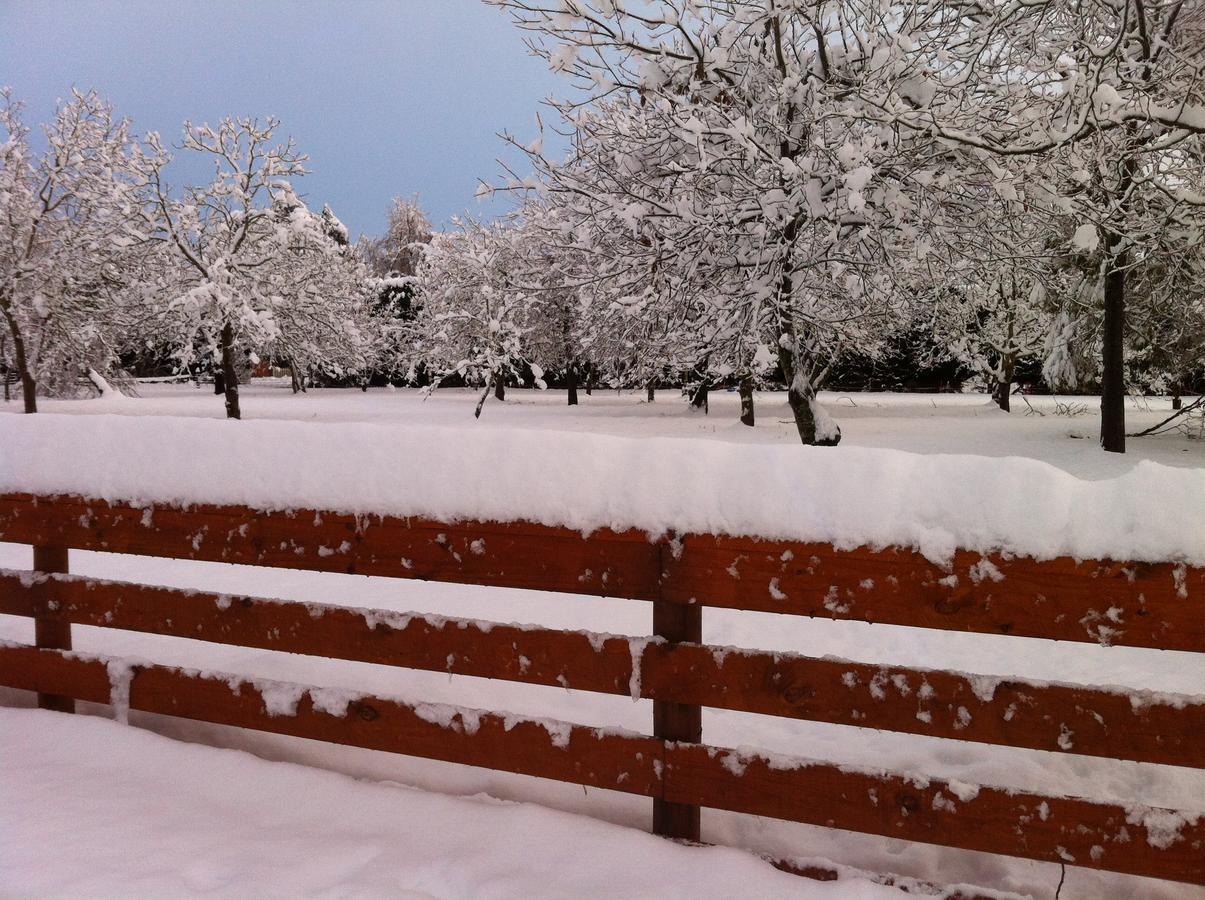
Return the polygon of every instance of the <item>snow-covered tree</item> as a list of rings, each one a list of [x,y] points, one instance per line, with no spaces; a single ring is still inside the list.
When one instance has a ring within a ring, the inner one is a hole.
[[[411,198],[394,197],[387,215],[386,233],[380,238],[363,240],[361,251],[365,261],[376,276],[412,276],[416,274],[422,251],[422,245],[430,242],[433,234],[432,226],[416,196]]]
[[[225,119],[216,126],[185,124],[182,150],[210,159],[215,173],[210,183],[173,192],[165,179],[170,157],[157,133],[148,136],[152,164],[148,208],[163,265],[159,287],[167,301],[163,310],[180,363],[211,362],[220,373],[228,418],[240,418],[238,373],[240,354],[279,354],[300,365],[341,373],[365,366],[369,310],[361,293],[365,279],[352,253],[340,243],[334,217],[311,213],[295,194],[289,178],[305,174],[304,159],[292,142],[272,143],[277,120]]]
[[[976,373],[989,385],[1000,408],[1009,412],[1012,387],[1019,363],[1040,361],[1051,336],[1059,300],[1070,288],[1075,276],[1071,272],[1056,197],[1013,178],[1008,170],[994,163],[986,171],[987,177],[950,185],[942,198],[948,208],[943,228],[928,228],[925,239],[929,247],[926,272],[934,302],[931,313],[932,331],[939,345],[956,360]]]
[[[385,235],[378,238],[361,237],[356,246],[357,252],[371,276],[370,289],[374,292],[373,317],[382,338],[376,357],[371,366],[372,370],[390,377],[399,371],[413,370],[416,355],[414,321],[418,315],[420,305],[419,282],[415,277],[424,247],[432,241],[433,229],[416,196],[409,199],[394,197],[389,210]]]
[[[1130,296],[1128,322],[1128,360],[1132,374],[1131,379],[1143,388],[1173,395],[1173,409],[1181,409],[1181,396],[1193,384],[1205,379],[1205,241],[1199,241],[1181,254],[1163,253],[1152,259],[1148,265],[1136,267],[1130,274]]]
[[[599,330],[606,331],[593,318],[590,260],[562,238],[567,224],[556,207],[529,198],[506,222],[509,232],[507,241],[498,250],[507,255],[506,266],[513,291],[522,294],[524,302],[514,316],[522,333],[523,358],[539,371],[559,372],[566,383],[568,405],[578,405],[578,387],[592,352],[600,349],[594,340]]]
[[[1199,240],[1205,203],[1205,172],[1198,149],[1205,130],[1205,14],[1190,0],[1039,0],[1018,5],[953,5],[935,1],[901,8],[893,23],[908,66],[921,77],[897,85],[863,85],[875,121],[1011,160],[1014,167],[1029,165],[1025,160],[1052,157],[1057,164],[1039,163],[1063,183],[1049,187],[1063,196],[1072,223],[1072,248],[1092,255],[1101,306],[1102,444],[1108,451],[1123,452],[1127,280],[1137,264],[1164,250],[1169,229],[1191,243]]]
[[[743,382],[769,351],[783,371],[800,439],[805,443],[836,443],[840,434],[814,399],[836,352],[860,343],[870,347],[900,316],[904,304],[893,282],[911,257],[919,206],[934,185],[956,174],[927,137],[873,124],[861,86],[899,83],[901,51],[878,3],[856,2],[778,5],[734,0],[705,4],[673,0],[627,9],[620,3],[580,0],[551,4],[522,0],[491,0],[510,11],[520,26],[533,34],[532,47],[594,97],[595,103],[559,103],[558,110],[575,137],[573,155],[565,164],[543,159],[538,148],[527,147],[548,194],[575,209],[580,225],[610,264],[616,299],[657,291],[654,305],[671,321],[693,323],[700,353],[696,366],[735,374]]]
[[[333,377],[362,376],[377,359],[383,336],[372,314],[371,278],[346,239],[346,231],[327,206],[316,216],[300,200],[285,207],[277,203],[278,216],[288,226],[287,251],[267,266],[263,288],[285,300],[272,306],[278,335],[257,351],[286,362],[293,374],[296,388],[304,384],[303,378],[320,374]]]
[[[36,413],[38,388],[61,389],[71,386],[90,369],[106,371],[122,349],[124,304],[129,298],[124,271],[143,235],[136,229],[138,204],[136,192],[145,174],[144,158],[130,135],[127,120],[114,118],[113,107],[94,92],[74,92],[57,106],[53,120],[43,128],[46,150],[36,154],[29,142],[29,129],[22,123],[19,104],[7,89],[0,92],[0,248],[0,310],[6,325],[5,355],[19,373],[25,412]]]
[[[530,234],[503,222],[485,224],[470,220],[454,220],[452,230],[435,235],[424,251],[417,275],[425,301],[417,323],[423,360],[436,375],[435,386],[454,373],[469,383],[484,386],[474,413],[478,418],[491,391],[504,400],[506,379],[520,377],[525,360],[526,310],[531,301],[522,281],[526,274],[516,263],[524,253],[519,246]],[[538,367],[532,367],[538,380],[543,373]]]

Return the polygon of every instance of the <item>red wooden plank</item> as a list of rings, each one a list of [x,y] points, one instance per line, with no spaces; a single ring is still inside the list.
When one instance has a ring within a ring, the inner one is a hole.
[[[665,792],[670,800],[906,840],[1205,885],[1205,816],[1182,816],[1172,811],[1098,803],[1085,799],[1036,795],[991,787],[980,787],[898,774],[851,769],[690,744],[677,744],[666,747]]]
[[[965,673],[868,664],[835,659],[686,645],[671,648],[652,644],[643,652],[642,693],[722,708],[988,744],[1200,768],[1205,768],[1205,697],[1153,693],[971,675]]]
[[[360,516],[310,510],[265,512],[243,507],[200,506],[186,507],[114,504],[75,497],[38,497],[10,494],[0,495],[0,540],[30,543],[58,543],[75,548],[164,557],[598,595],[655,600],[660,572],[660,550],[640,532],[595,531],[588,537],[568,529],[521,523],[441,523],[412,518]]]
[[[963,551],[956,553],[950,570],[934,564],[915,551],[903,548],[838,550],[823,544],[688,534],[665,563],[662,597],[676,602],[886,624],[1095,643],[1205,652],[1205,570],[1171,563],[1012,559]]]
[[[444,706],[405,703],[368,696],[347,698],[298,685],[251,682],[157,666],[136,669],[129,683],[129,706],[135,709],[521,773],[658,797],[671,802],[712,807],[909,840],[1205,885],[1205,817],[1182,816],[1170,810],[1122,807],[1075,798],[1055,797],[763,756],[698,744],[666,743],[649,737]],[[105,659],[5,644],[0,647],[0,685],[69,694],[94,702],[105,703],[112,688],[109,674],[122,668]],[[296,711],[284,709],[295,696]]]
[[[369,695],[356,695],[287,683],[199,673],[158,665],[134,665],[128,684],[128,705],[131,709],[529,775],[650,796],[660,793],[662,742],[649,737],[551,720],[539,720],[439,704],[410,703]],[[92,703],[110,703],[124,661],[13,645],[0,645],[0,684],[17,689],[59,691]]]
[[[361,517],[311,511],[266,513],[242,507],[138,507],[72,498],[0,494],[0,539],[149,555],[624,597],[961,631],[1205,652],[1205,570],[1168,563],[1014,559],[959,552],[949,572],[910,550],[837,550],[827,545],[702,535],[652,542],[643,533],[600,530],[587,538],[567,529],[522,523],[437,523],[414,519]]]
[[[1009,746],[1205,768],[1205,698],[1132,692],[858,663],[840,660],[595,634],[180,590],[69,576],[32,581],[28,573],[0,571],[0,612],[291,652],[617,694],[632,693],[689,710],[705,706]],[[698,722],[687,729],[660,737],[697,740]],[[672,611],[698,609],[665,604]]]
[[[34,579],[28,573],[0,570],[0,613],[44,617],[48,619],[295,653],[618,694],[630,694],[633,646],[638,653],[646,639],[637,639],[633,645],[625,638],[472,620],[184,590],[74,576]]]

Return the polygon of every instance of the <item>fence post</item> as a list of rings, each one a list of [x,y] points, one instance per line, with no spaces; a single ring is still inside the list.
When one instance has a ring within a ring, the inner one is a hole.
[[[658,600],[653,603],[654,634],[672,642],[702,642],[702,606]],[[664,740],[698,743],[702,740],[701,706],[665,701],[654,701],[654,736]],[[655,834],[665,837],[698,842],[700,838],[700,807],[654,799],[653,830]]]
[[[35,642],[37,647],[64,650],[72,649],[71,623],[35,617]],[[33,550],[33,568],[37,571],[45,573],[65,573],[69,571],[68,560],[68,547],[60,545],[34,545]],[[42,709],[71,713],[75,712],[75,702],[73,698],[58,695],[38,693],[38,706]]]

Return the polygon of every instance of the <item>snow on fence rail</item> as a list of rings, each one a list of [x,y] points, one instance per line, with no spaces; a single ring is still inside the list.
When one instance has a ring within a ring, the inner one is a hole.
[[[1205,652],[1205,570],[1176,564],[1027,559],[961,553],[944,569],[911,550],[839,550],[820,544],[700,535],[650,537],[639,531],[581,533],[528,523],[451,523],[306,511],[266,513],[245,507],[124,505],[73,497],[0,494],[0,540],[34,544],[36,572],[0,572],[0,612],[34,617],[38,646],[0,645],[0,685],[38,691],[44,706],[70,710],[70,698],[550,778],[653,797],[655,831],[697,841],[700,807],[718,808],[903,839],[1195,883],[1205,884],[1205,822],[1190,814],[860,769],[702,744],[701,705],[1015,747],[1205,768],[1205,702],[1200,698],[882,666],[701,644],[704,605],[955,630]],[[655,637],[633,638],[128,584],[67,575],[67,548],[624,597],[652,602]],[[237,645],[654,699],[653,736],[443,705],[427,704],[70,653],[72,623],[156,633]]]

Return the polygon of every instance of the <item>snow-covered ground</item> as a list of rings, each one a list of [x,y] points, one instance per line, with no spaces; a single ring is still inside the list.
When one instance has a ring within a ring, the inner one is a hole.
[[[267,763],[243,752],[198,747],[95,719],[0,709],[0,801],[8,824],[0,838],[0,868],[5,896],[214,896],[549,897],[584,896],[737,897],[799,893],[800,880],[740,851],[679,846],[636,831],[524,804],[507,803],[484,797],[456,798],[390,785],[375,784],[295,765]],[[808,893],[819,898],[897,898],[899,890],[862,881],[808,885]],[[62,840],[64,820],[80,839],[67,847]]]
[[[644,392],[597,390],[589,397],[581,390],[579,407],[566,407],[565,391],[509,390],[504,404],[489,398],[478,423],[471,420],[478,391],[444,388],[424,399],[416,389],[316,390],[294,396],[286,379],[258,379],[239,390],[245,419],[285,419],[343,422],[415,423],[493,428],[547,428],[567,431],[651,437],[699,437],[734,442],[795,444],[797,437],[784,392],[758,392],[756,428],[739,425],[739,399],[734,392],[712,391],[709,414],[689,411],[676,390],[659,391],[653,404],[644,403]],[[1187,441],[1180,433],[1130,440],[1126,455],[1098,453],[1099,398],[1091,396],[1014,396],[1012,413],[1002,413],[984,394],[821,393],[820,398],[842,427],[842,446],[891,448],[920,453],[975,454],[994,457],[1016,456],[1040,459],[1085,479],[1122,474],[1144,459],[1179,467],[1205,467],[1205,441]],[[50,412],[179,415],[219,418],[225,415],[222,401],[208,385],[142,383],[137,402],[39,400],[39,409]],[[1127,402],[1128,430],[1139,431],[1171,414],[1170,398],[1134,398]],[[20,412],[19,402],[0,403],[0,411]]]
[[[443,390],[425,403],[412,391],[317,391],[294,397],[285,385],[268,381],[245,391],[246,418],[457,427],[469,443],[475,430],[523,428],[679,439],[683,460],[717,441],[793,444],[793,428],[782,396],[761,396],[757,429],[738,425],[734,395],[716,394],[706,418],[664,392],[652,406],[633,394],[596,393],[575,410],[563,408],[564,394],[517,392],[504,404],[488,403],[480,423],[471,421],[474,393]],[[776,752],[1027,789],[1205,811],[1205,773],[1176,768],[984,746],[708,709],[703,730],[709,744],[759,746]],[[704,614],[704,639],[711,643],[839,656],[857,660],[1205,694],[1205,668],[1193,654],[967,635],[711,609]],[[1096,447],[1094,400],[1080,399],[1090,410],[1074,418],[1057,415],[1051,398],[1030,398],[1045,415],[996,412],[980,396],[852,395],[848,401],[825,398],[840,415],[846,439],[833,455],[855,447],[1038,458],[1079,479],[1110,480],[1151,459],[1145,477],[1205,481],[1205,447],[1177,435],[1131,441],[1131,453],[1119,458]],[[158,584],[639,635],[651,632],[650,607],[632,601],[74,552],[71,567],[77,573]],[[143,657],[162,662],[648,731],[652,704],[614,697],[204,644],[199,642],[76,627],[77,649]],[[171,736],[249,750],[264,759],[301,762],[371,781],[394,781],[444,793],[521,800],[647,829],[651,804],[648,800],[501,773],[137,714],[132,721]],[[944,883],[970,882],[1050,897],[1060,877],[1057,867],[706,810],[704,839],[786,856],[823,857],[870,870],[897,872]],[[45,402],[48,412],[220,417],[221,401],[208,392],[178,385],[146,387],[140,400]],[[1182,886],[1069,869],[1062,897],[1192,897],[1201,893]],[[243,857],[216,846],[204,859],[229,861],[224,890],[255,892],[259,873]],[[129,738],[109,729],[70,735],[76,753],[94,757],[120,752]],[[811,882],[754,882],[750,874],[748,893],[819,893]],[[29,840],[0,845],[21,869],[41,864]],[[0,639],[32,640],[31,622],[0,616]],[[374,891],[376,868],[369,862],[348,876],[347,891]],[[0,567],[29,567],[29,548],[0,544]],[[1131,412],[1131,429],[1166,416],[1165,399]],[[0,835],[22,820],[12,804],[0,802]],[[487,885],[447,881],[444,894],[489,893]],[[598,893],[546,876],[549,894]],[[276,834],[311,834],[298,817],[280,822]],[[438,832],[444,816],[415,812],[422,829]],[[375,841],[354,831],[339,837],[349,849]],[[88,885],[64,883],[28,889],[77,892]],[[198,756],[187,765],[240,768],[251,763],[205,762]],[[31,698],[10,691],[0,702],[26,706]],[[602,827],[559,819],[556,829]],[[520,882],[502,881],[496,893],[519,892]],[[157,742],[147,753],[176,753],[175,746]],[[111,767],[105,776],[116,785],[129,775]],[[341,810],[331,787],[316,793]],[[130,448],[134,466],[147,466],[145,454]],[[39,746],[22,737],[17,744],[36,756]],[[575,474],[587,484],[592,472],[579,464]],[[1023,481],[1011,486],[1022,497],[1032,488]],[[179,880],[180,893],[204,889]],[[342,891],[314,883],[297,889]],[[93,894],[121,882],[96,883]],[[0,453],[7,426],[0,422]]]

